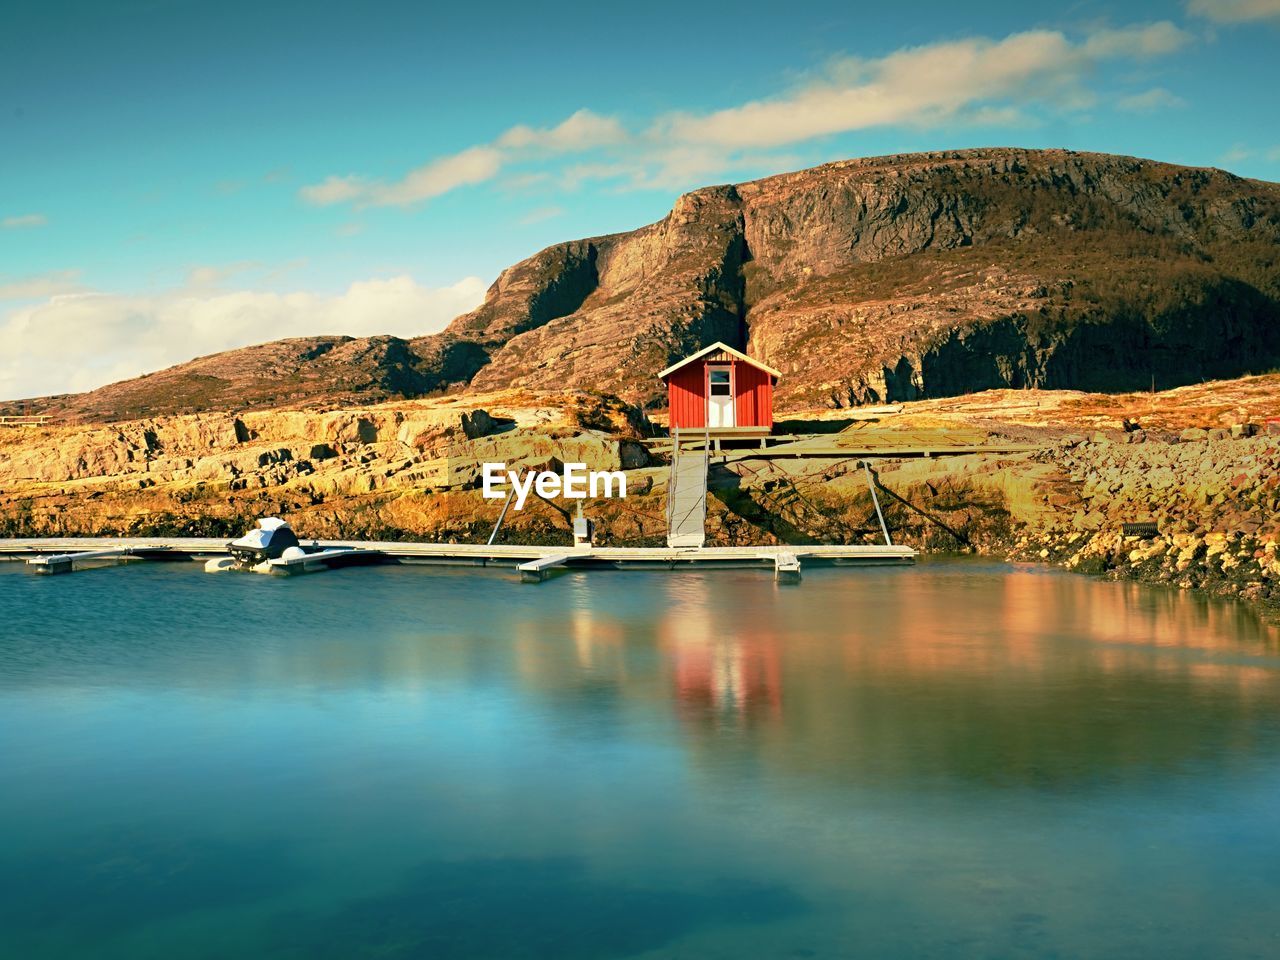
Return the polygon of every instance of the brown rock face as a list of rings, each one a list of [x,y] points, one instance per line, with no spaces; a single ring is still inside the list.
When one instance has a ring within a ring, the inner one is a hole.
[[[707,188],[682,197],[664,221],[630,233],[553,247],[503,273],[480,309],[454,323],[444,337],[472,338],[489,359],[471,382],[489,389],[513,384],[543,388],[567,382],[642,400],[660,397],[652,372],[716,338],[741,346],[785,371],[778,403],[845,405],[1027,386],[1116,390],[1170,386],[1238,373],[1280,360],[1280,188],[1213,170],[1191,169],[1129,158],[1058,151],[993,149],[854,160],[730,187]]]
[[[545,388],[569,382],[641,400],[652,393],[652,375],[675,357],[717,340],[742,342],[744,240],[741,198],[734,187],[718,187],[683,196],[665,220],[635,232],[555,247],[507,271],[490,290],[484,306],[453,323],[447,333],[461,336],[483,325],[489,361],[471,382],[480,389],[514,385]]]
[[[1106,391],[1166,388],[1280,365],[1280,186],[1224,173],[1109,155],[999,148],[851,160],[743,184],[701,189],[681,197],[664,220],[628,233],[557,244],[502,272],[479,309],[455,320],[443,334],[413,340],[314,338],[234,351],[52,405],[51,410],[100,417],[420,394],[447,388],[570,387],[612,392],[634,402],[661,402],[655,371],[715,339],[745,348],[784,372],[776,401],[782,409],[814,404],[841,406],[1028,386]]]

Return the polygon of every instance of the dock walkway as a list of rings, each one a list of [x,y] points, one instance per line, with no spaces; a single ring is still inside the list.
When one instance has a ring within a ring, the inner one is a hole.
[[[708,449],[693,451],[678,451],[673,454],[669,481],[667,510],[668,546],[680,548],[704,548],[706,538],[705,527],[707,508],[707,489],[709,462]]]
[[[911,547],[892,545],[803,545],[723,547],[590,547],[421,543],[368,541],[311,541],[325,551],[341,551],[341,559],[352,561],[362,558],[374,563],[418,565],[454,565],[515,568],[529,567],[530,579],[541,579],[553,568],[580,569],[615,569],[632,568],[675,569],[753,567],[798,574],[799,564],[910,564],[917,555]],[[69,571],[77,559],[92,562],[182,561],[227,556],[227,540],[208,538],[31,538],[0,540],[0,560],[36,560],[53,557]]]

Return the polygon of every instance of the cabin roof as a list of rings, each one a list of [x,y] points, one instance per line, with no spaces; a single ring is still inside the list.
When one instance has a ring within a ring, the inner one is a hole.
[[[663,380],[679,369],[689,364],[702,359],[713,353],[721,351],[768,373],[775,379],[779,379],[781,375],[779,371],[759,361],[752,358],[722,342],[717,341],[667,368],[658,374],[659,379]]]

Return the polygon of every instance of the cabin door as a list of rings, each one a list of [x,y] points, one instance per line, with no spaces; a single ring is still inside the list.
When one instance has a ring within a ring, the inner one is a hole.
[[[732,367],[724,365],[722,366],[708,366],[708,400],[707,423],[710,429],[729,427],[735,426],[732,374]]]

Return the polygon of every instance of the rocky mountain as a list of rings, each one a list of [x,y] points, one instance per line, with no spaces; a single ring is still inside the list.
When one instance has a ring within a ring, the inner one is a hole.
[[[42,412],[65,418],[88,420],[124,420],[216,410],[268,409],[282,406],[365,403],[427,394],[439,388],[440,376],[406,340],[388,336],[361,338],[325,336],[281,340],[208,356],[134,379],[118,382],[84,394],[52,397],[23,404],[0,404],[0,413]]]
[[[1110,390],[1163,387],[1272,367],[1280,362],[1280,187],[1215,170],[1186,168],[1131,158],[1057,151],[989,149],[846,161],[739,185],[702,189],[682,197],[663,221],[630,233],[555,246],[503,273],[479,310],[455,322],[441,340],[476,345],[487,359],[470,380],[479,386],[582,384],[642,401],[660,395],[651,373],[715,338],[736,344],[785,372],[778,394],[780,404],[837,406],[1025,386]]]
[[[998,387],[1071,388],[1106,391],[1159,388],[1280,367],[1280,184],[1242,179],[1229,173],[1101,154],[998,148],[851,160],[732,186],[709,187],[683,195],[663,221],[627,233],[557,244],[503,271],[478,309],[455,320],[444,333],[407,342],[394,339],[286,341],[213,357],[55,404],[50,409],[100,417],[208,408],[216,403],[244,407],[361,397],[411,396],[439,389],[582,388],[616,393],[632,402],[661,402],[655,371],[714,339],[736,344],[782,370],[779,406],[835,406],[951,395]]]

